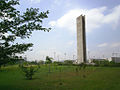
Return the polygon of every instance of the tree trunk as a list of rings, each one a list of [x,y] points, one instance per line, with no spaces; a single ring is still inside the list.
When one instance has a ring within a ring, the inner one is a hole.
[[[50,63],[49,65],[49,74],[50,72]]]

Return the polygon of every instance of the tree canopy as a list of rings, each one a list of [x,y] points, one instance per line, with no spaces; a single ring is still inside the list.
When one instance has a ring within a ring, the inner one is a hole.
[[[52,63],[52,59],[54,59],[48,56],[46,56],[46,62],[44,63],[48,64]]]
[[[0,65],[6,62],[12,58],[14,58],[17,53],[23,53],[28,50],[30,50],[28,49],[34,45],[31,43],[22,43],[24,44],[15,43],[15,40],[18,38],[25,39],[30,37],[32,33],[32,31],[38,30],[47,31],[48,31],[52,28],[48,28],[42,27],[43,19],[48,18],[49,11],[44,12],[40,12],[38,8],[27,8],[25,12],[23,13],[22,13],[15,8],[15,5],[19,5],[19,0],[0,0]]]

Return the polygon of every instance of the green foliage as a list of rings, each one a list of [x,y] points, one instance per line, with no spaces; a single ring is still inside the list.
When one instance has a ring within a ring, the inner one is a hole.
[[[73,61],[71,60],[65,60],[64,62],[56,61],[53,62],[53,64],[58,65],[73,65]]]
[[[95,60],[93,60],[93,63],[95,63],[95,66],[108,67],[120,67],[120,63],[116,63],[112,61],[110,62],[106,60],[101,61]]]
[[[120,67],[86,67],[85,72],[83,69],[81,70],[77,73],[76,74],[75,69],[77,66],[60,66],[56,67],[59,69],[56,70],[54,66],[51,66],[52,70],[52,73],[48,73],[48,67],[47,67],[44,65],[42,65],[40,70],[36,71],[38,72],[33,75],[33,80],[27,80],[23,79],[24,77],[17,65],[11,65],[13,66],[2,67],[0,73],[0,90],[119,90],[120,88]],[[60,68],[62,68],[62,72],[58,71],[60,70]],[[84,76],[84,75],[86,75],[85,79]]]
[[[24,59],[20,57],[16,56],[13,58],[11,58],[9,62],[6,63],[10,65],[16,64],[19,64],[25,61],[24,60]]]
[[[40,65],[44,64],[44,62],[45,61],[41,60],[37,63]]]
[[[46,56],[46,59],[45,64],[49,64],[49,69],[48,71],[50,74],[51,70],[51,65],[50,64],[52,63],[52,59],[54,59],[48,56]]]
[[[48,18],[49,11],[43,12],[39,12],[39,9],[37,8],[27,8],[25,12],[23,13],[19,12],[21,11],[16,10],[15,5],[19,5],[19,0],[0,0],[0,66],[6,63],[18,53],[23,53],[28,50],[34,45],[31,43],[25,44],[24,42],[23,44],[15,43],[14,42],[18,37],[22,39],[29,38],[31,37],[32,31],[36,30],[49,31],[50,31],[51,28],[48,28],[42,27],[43,19]]]
[[[71,60],[65,60],[64,63],[66,65],[72,65],[73,63],[73,61]]]
[[[62,62],[54,61],[53,64],[56,65],[62,65]]]
[[[48,56],[46,56],[46,60],[45,64],[51,64],[52,63],[52,59],[54,59]]]
[[[86,70],[84,69],[88,66],[84,63],[81,63],[80,65],[79,63],[75,69],[76,73],[77,72],[81,70]]]
[[[37,65],[38,64],[36,60],[35,61],[31,61],[30,64]]]
[[[30,66],[26,66],[26,67],[22,65],[21,68],[21,70],[25,73],[25,77],[29,80],[32,80],[32,78],[36,71],[37,73],[38,69],[38,67],[36,70],[36,68],[32,66],[28,67]]]
[[[85,63],[81,63],[80,66],[81,68],[85,69],[87,65]]]

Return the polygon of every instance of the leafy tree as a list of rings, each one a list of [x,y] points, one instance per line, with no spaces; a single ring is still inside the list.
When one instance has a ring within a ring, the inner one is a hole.
[[[39,9],[37,8],[27,8],[25,12],[23,14],[14,7],[15,5],[19,5],[19,0],[0,0],[0,66],[6,63],[18,53],[20,54],[25,52],[26,51],[30,49],[33,45],[32,43],[26,43],[28,44],[22,43],[24,44],[15,43],[15,40],[18,38],[25,39],[30,37],[32,33],[32,31],[37,30],[48,31],[52,28],[46,28],[42,27],[43,19],[48,18],[49,11],[43,12],[39,12]]]
[[[49,74],[51,72],[50,65],[52,63],[52,59],[54,59],[48,56],[46,56],[46,62],[44,63],[49,64]]]
[[[30,64],[37,65],[38,64],[36,60],[35,61],[31,61]]]
[[[21,57],[16,56],[10,60],[9,61],[8,65],[9,64],[19,64],[25,61],[24,60],[21,56],[19,56]]]
[[[73,61],[71,60],[65,60],[64,63],[66,65],[72,65],[73,63]]]
[[[41,60],[37,63],[40,65],[44,64],[44,62],[45,61]]]
[[[46,56],[46,62],[44,63],[49,64],[53,63],[52,62],[52,59],[54,59],[48,56]]]

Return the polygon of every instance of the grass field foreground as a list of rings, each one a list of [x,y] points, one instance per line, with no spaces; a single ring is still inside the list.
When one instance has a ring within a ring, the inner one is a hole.
[[[2,67],[0,71],[0,90],[120,90],[120,67],[87,67],[84,69],[79,70],[81,71],[76,72],[76,66],[51,66],[51,72],[48,72],[49,70],[48,66],[45,65],[41,66],[39,70],[35,74],[33,77],[33,80],[26,80],[26,77],[25,79],[24,74],[18,66],[19,65],[14,65],[12,66]]]

